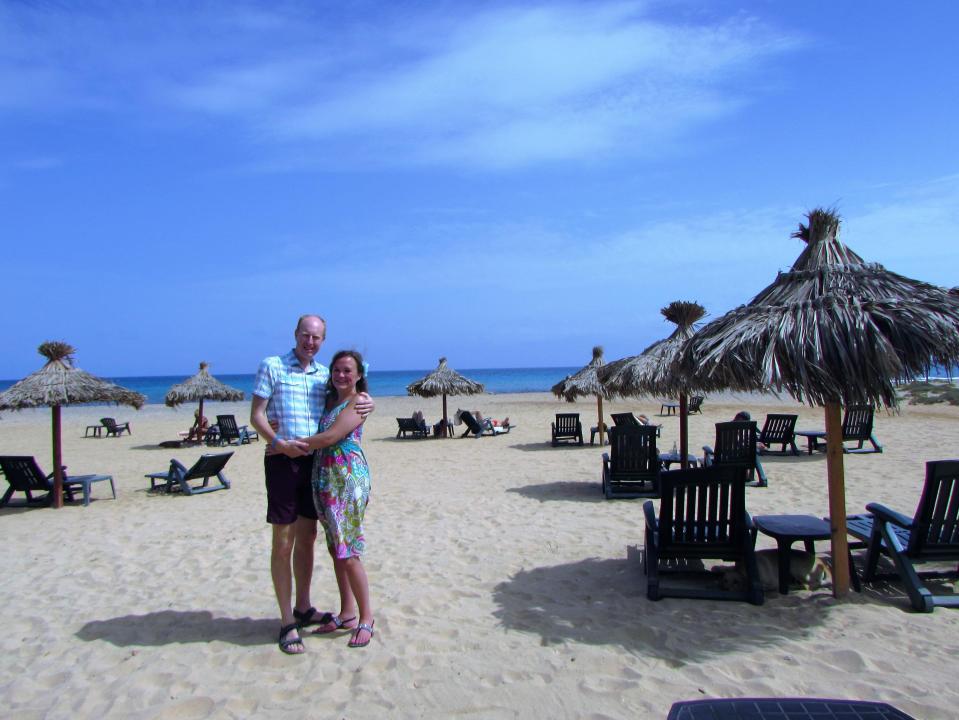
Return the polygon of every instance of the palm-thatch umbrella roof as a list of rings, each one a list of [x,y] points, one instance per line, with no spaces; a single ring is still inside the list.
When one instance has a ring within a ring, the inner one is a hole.
[[[165,404],[170,407],[175,407],[181,403],[199,401],[199,406],[197,412],[198,430],[202,428],[203,412],[203,405],[205,400],[229,401],[242,401],[244,397],[244,392],[221,382],[208,373],[208,363],[202,361],[199,366],[199,372],[185,381],[171,387],[165,398]]]
[[[750,301],[703,327],[688,343],[682,362],[704,389],[730,388],[746,390],[766,386],[786,391],[799,401],[825,408],[835,595],[848,593],[846,522],[841,441],[841,405],[864,403],[892,407],[898,402],[893,382],[923,374],[935,363],[949,368],[959,362],[959,299],[948,290],[893,273],[876,263],[868,263],[839,241],[840,218],[833,210],[814,209],[806,221],[793,236],[808,243],[790,270],[779,274],[775,281]]]
[[[62,507],[62,490],[63,484],[60,406],[100,402],[108,402],[129,405],[139,409],[146,401],[146,396],[101,379],[72,366],[72,356],[76,351],[68,343],[55,341],[41,343],[37,351],[49,360],[42,368],[16,383],[0,394],[0,409],[17,410],[33,407],[48,406],[52,408],[53,461],[54,467],[54,507]]]
[[[593,396],[597,397],[598,428],[600,436],[600,444],[602,445],[604,437],[603,408],[602,403],[605,390],[598,376],[598,370],[605,365],[602,346],[595,346],[592,351],[592,359],[588,364],[574,374],[566,376],[563,380],[553,386],[551,390],[557,397],[562,398],[569,402],[575,402],[576,398]]]
[[[669,336],[650,345],[639,355],[618,360],[608,364],[599,371],[599,377],[609,396],[654,395],[678,396],[680,401],[680,457],[683,469],[688,465],[688,395],[693,389],[689,376],[678,367],[677,363],[686,344],[695,332],[695,324],[706,315],[705,308],[697,302],[675,301],[660,310],[666,320],[677,325],[676,330]]]
[[[443,420],[442,427],[445,434],[448,424],[447,401],[447,395],[470,395],[483,393],[485,389],[483,385],[469,379],[447,366],[447,358],[442,356],[436,369],[422,378],[407,386],[408,395],[417,395],[423,397],[434,397],[442,394],[443,402]]]

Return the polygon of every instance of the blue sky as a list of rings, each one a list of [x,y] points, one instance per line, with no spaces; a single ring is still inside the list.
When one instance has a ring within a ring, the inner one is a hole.
[[[295,317],[317,311],[330,322],[324,357],[344,346],[362,350],[375,370],[432,368],[443,354],[453,367],[579,366],[600,343],[609,359],[634,354],[672,330],[657,311],[672,300],[697,300],[713,318],[748,300],[797,258],[802,246],[789,235],[813,206],[836,206],[844,219],[842,239],[862,256],[908,276],[945,286],[959,285],[959,72],[955,38],[959,5],[950,1],[902,2],[478,2],[6,1],[0,2],[0,233],[5,261],[0,290],[4,315],[0,378],[17,379],[43,364],[35,346],[50,338],[76,345],[78,366],[105,376],[192,373],[201,359],[216,373],[253,372],[260,357],[290,348]]]

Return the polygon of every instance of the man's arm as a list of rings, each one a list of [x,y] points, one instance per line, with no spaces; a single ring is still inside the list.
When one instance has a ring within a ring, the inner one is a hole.
[[[300,457],[306,455],[308,451],[303,444],[293,439],[288,440],[279,438],[276,432],[270,423],[266,415],[267,399],[254,394],[251,406],[250,422],[261,436],[269,441],[268,453],[281,453],[290,457]]]

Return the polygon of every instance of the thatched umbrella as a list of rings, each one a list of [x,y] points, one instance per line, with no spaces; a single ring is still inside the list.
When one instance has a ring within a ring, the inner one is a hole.
[[[244,392],[235,388],[228,386],[211,376],[207,369],[209,364],[201,361],[198,373],[187,380],[171,387],[165,398],[165,404],[170,407],[175,407],[184,402],[198,401],[198,431],[202,426],[204,400],[231,401],[242,401],[244,397]],[[199,441],[199,431],[196,437]]]
[[[65,342],[45,342],[39,346],[38,351],[49,360],[44,367],[21,380],[0,394],[0,409],[18,410],[29,407],[50,406],[52,410],[53,463],[54,467],[54,507],[59,508],[63,505],[62,493],[63,485],[60,406],[100,402],[110,402],[129,405],[139,409],[146,401],[146,396],[103,380],[72,366],[72,356],[75,350]]]
[[[639,355],[615,361],[602,368],[599,373],[600,380],[609,395],[631,395],[652,394],[672,396],[678,395],[680,403],[680,455],[682,467],[686,468],[688,464],[688,394],[696,388],[691,387],[689,379],[675,364],[685,345],[695,332],[695,325],[705,314],[705,307],[695,302],[675,301],[660,310],[666,320],[677,325],[676,330],[668,337],[652,344]]]
[[[601,446],[604,442],[603,403],[604,388],[599,379],[597,372],[604,364],[602,346],[594,346],[592,361],[577,372],[568,376],[550,389],[558,397],[564,398],[568,402],[575,402],[577,397],[595,396],[597,400],[598,426]]]
[[[834,591],[837,597],[848,593],[849,581],[841,431],[841,404],[865,404],[894,406],[898,403],[894,382],[921,375],[936,363],[949,367],[959,362],[959,298],[947,290],[890,272],[877,263],[867,263],[838,240],[840,219],[834,211],[818,209],[808,213],[808,222],[792,235],[808,243],[793,266],[747,304],[733,310],[702,328],[690,341],[682,360],[704,389],[727,388],[745,390],[766,386],[786,391],[801,402],[824,407],[827,438],[827,466],[834,569]]]
[[[442,394],[443,402],[443,418],[442,425],[444,436],[447,432],[448,423],[447,402],[447,395],[472,395],[484,392],[484,386],[465,377],[447,366],[447,360],[442,356],[436,369],[421,379],[407,386],[408,395],[417,395],[423,397],[434,397]]]

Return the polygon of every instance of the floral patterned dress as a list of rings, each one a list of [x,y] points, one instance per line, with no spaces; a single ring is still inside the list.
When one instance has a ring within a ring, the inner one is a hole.
[[[324,528],[328,549],[333,557],[339,559],[362,556],[365,550],[365,539],[362,523],[371,488],[371,480],[366,458],[360,446],[362,423],[341,441],[324,449],[316,451],[312,481],[314,500],[320,520]],[[345,402],[323,413],[318,431],[323,432],[331,427],[336,418],[347,404]]]

